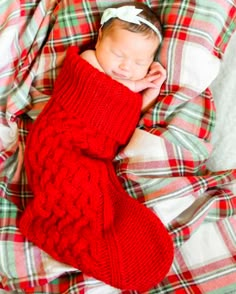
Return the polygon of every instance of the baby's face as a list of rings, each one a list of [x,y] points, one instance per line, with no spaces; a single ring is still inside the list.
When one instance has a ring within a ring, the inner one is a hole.
[[[104,32],[100,29],[99,34],[98,40],[96,46],[96,56],[98,61],[104,72],[110,76],[115,79],[119,79],[136,80],[142,79],[147,73],[152,62],[153,62],[154,56],[159,45],[158,38],[145,36],[145,35],[138,33],[131,32],[123,29],[117,26],[116,26]]]

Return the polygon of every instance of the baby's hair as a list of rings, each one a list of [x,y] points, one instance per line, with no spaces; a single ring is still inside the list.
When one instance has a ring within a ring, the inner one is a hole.
[[[106,33],[106,30],[112,28],[113,24],[117,23],[124,29],[132,32],[143,33],[143,34],[151,37],[157,34],[150,28],[150,27],[143,23],[140,24],[140,25],[120,20],[116,18],[113,18],[108,21],[102,26],[102,30]],[[139,16],[147,20],[153,24],[159,31],[162,36],[162,29],[159,18],[158,17],[154,12],[153,10],[143,3],[137,2],[123,2],[123,3],[112,6],[112,8],[117,8],[125,6],[134,6],[138,9],[142,9],[142,10],[139,14]]]

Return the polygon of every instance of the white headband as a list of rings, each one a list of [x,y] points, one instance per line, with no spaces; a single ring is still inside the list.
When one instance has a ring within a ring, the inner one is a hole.
[[[140,25],[142,23],[146,24],[149,27],[157,34],[160,40],[160,42],[162,41],[162,37],[160,31],[156,28],[157,27],[147,20],[137,15],[142,11],[142,9],[138,9],[133,6],[122,6],[124,7],[114,8],[107,8],[103,13],[100,24],[102,25],[108,21],[112,18],[118,18],[121,20],[132,23]]]

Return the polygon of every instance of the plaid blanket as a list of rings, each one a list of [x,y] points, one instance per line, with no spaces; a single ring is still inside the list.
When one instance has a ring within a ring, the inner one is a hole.
[[[213,172],[206,169],[206,161],[210,156],[212,148],[210,141],[215,122],[215,108],[212,94],[208,87],[218,74],[221,60],[236,25],[236,5],[232,0],[192,1],[151,0],[143,1],[152,7],[160,16],[164,31],[164,40],[157,58],[166,67],[168,76],[155,105],[143,115],[129,143],[116,157],[114,161],[117,173],[129,194],[154,211],[162,219],[173,238],[175,246],[175,258],[171,269],[166,278],[148,293],[228,293],[236,288],[235,246],[236,234],[236,191],[235,186],[236,170],[230,170]],[[17,293],[136,293],[132,291],[120,291],[86,276],[78,270],[57,262],[24,238],[17,227],[18,215],[24,208],[33,195],[28,185],[23,163],[25,143],[34,120],[47,102],[53,89],[53,84],[65,56],[66,47],[77,44],[82,50],[94,44],[97,34],[101,12],[112,3],[123,1],[39,0],[10,0],[0,2],[1,17],[0,22],[1,57],[0,64],[0,288]]]

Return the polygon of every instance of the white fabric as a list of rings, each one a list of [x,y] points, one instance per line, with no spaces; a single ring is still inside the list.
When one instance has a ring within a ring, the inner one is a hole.
[[[236,60],[235,56],[236,48],[236,33],[234,33],[225,53],[223,61],[220,69],[220,73],[212,84],[211,88],[216,106],[216,126],[212,136],[213,151],[208,161],[208,168],[215,171],[219,170],[234,169],[236,168],[236,107],[235,99],[236,91]]]
[[[185,42],[185,44],[183,52],[183,56],[181,66],[180,85],[191,87],[194,90],[199,93],[204,91],[212,82],[215,79],[219,72],[220,66],[220,60],[212,54],[207,49],[200,45],[189,42]]]

